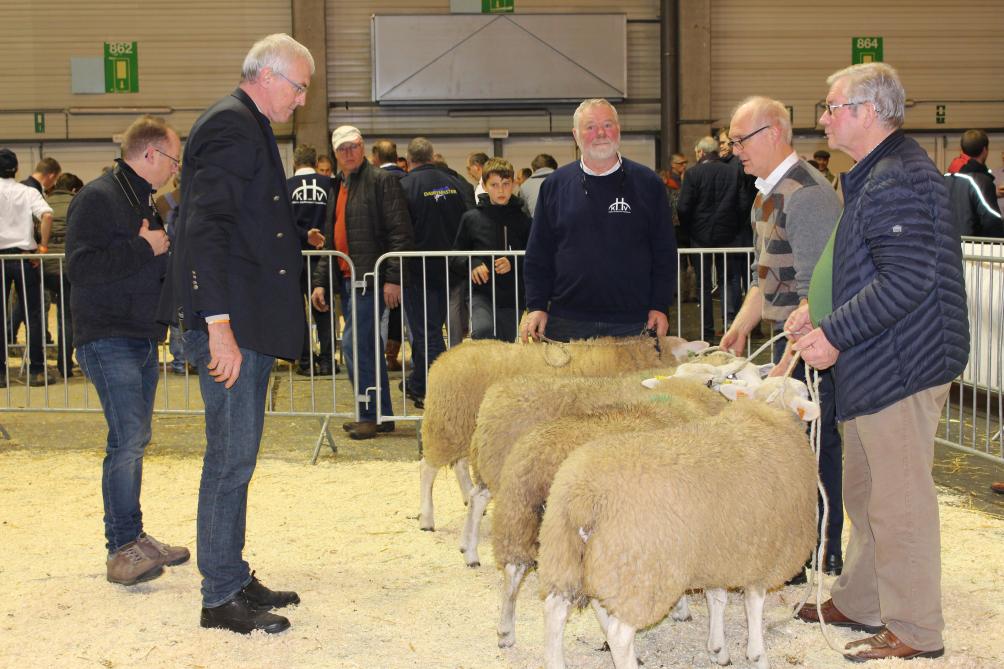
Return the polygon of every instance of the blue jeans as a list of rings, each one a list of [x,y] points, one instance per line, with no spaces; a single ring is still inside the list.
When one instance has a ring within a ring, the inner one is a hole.
[[[549,314],[544,333],[547,338],[557,341],[566,342],[575,339],[585,339],[597,337],[631,337],[640,335],[646,324],[645,321],[630,323],[616,323],[570,320]]]
[[[210,359],[207,333],[191,330],[184,333],[184,345],[188,360],[199,367],[200,388],[205,407],[206,448],[198,501],[197,534],[197,561],[203,578],[202,589],[203,607],[213,607],[224,603],[251,581],[249,565],[242,557],[245,539],[248,485],[255,468],[263,428],[266,398],[274,357],[241,348],[242,359],[239,378],[229,390],[209,376],[207,365]]]
[[[182,332],[179,326],[171,325],[169,328],[169,351],[172,356],[172,361],[169,366],[175,370],[181,372],[185,372],[186,362],[186,358],[184,352],[184,346]]]
[[[151,423],[158,378],[157,343],[149,339],[115,337],[88,342],[78,349],[78,358],[83,371],[95,386],[108,426],[106,450],[102,468],[102,489],[106,546],[110,554],[137,538],[143,531],[140,497],[144,451],[151,438]]]
[[[376,315],[374,311],[374,297],[371,287],[365,290],[352,290],[349,279],[344,278],[341,285],[343,310],[345,321],[342,343],[350,380],[356,390],[357,397],[365,393],[367,400],[359,403],[359,415],[361,421],[376,421],[376,409],[375,382],[378,364],[380,377],[382,411],[383,415],[393,415],[385,357],[381,346],[379,352],[374,349],[376,332]],[[358,345],[358,379],[354,378],[354,362],[356,355],[352,341],[353,332],[355,332]],[[385,307],[382,296],[378,294],[379,306],[381,315]]]
[[[414,287],[404,289],[404,305],[412,337],[412,367],[408,379],[408,390],[418,396],[424,397],[426,390],[427,369],[445,350],[445,342],[443,338],[443,329],[446,323],[447,291],[446,286],[426,286],[423,292],[421,280],[410,282]],[[426,357],[426,344],[428,348],[428,357]]]

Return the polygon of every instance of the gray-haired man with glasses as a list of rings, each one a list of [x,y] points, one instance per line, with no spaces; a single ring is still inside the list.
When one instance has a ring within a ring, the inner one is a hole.
[[[199,494],[197,528],[197,559],[203,577],[201,625],[247,634],[258,629],[270,634],[288,629],[290,622],[268,610],[299,603],[297,593],[268,590],[254,575],[244,557],[248,485],[254,471],[262,433],[268,385],[275,357],[294,360],[301,354],[305,323],[300,284],[302,256],[284,171],[271,123],[287,123],[296,108],[303,105],[315,64],[309,50],[286,34],[273,34],[254,44],[244,59],[239,87],[211,107],[193,125],[186,147],[175,249],[161,304],[162,318],[183,325],[186,356],[198,366],[205,411],[207,445]]]
[[[774,321],[774,332],[782,331],[785,319],[800,305],[807,302],[812,272],[839,216],[840,202],[834,190],[821,174],[798,156],[793,148],[791,120],[786,107],[779,101],[763,97],[751,97],[740,103],[732,116],[730,130],[732,150],[746,172],[756,178],[757,193],[749,219],[753,237],[755,271],[743,306],[720,342],[721,347],[742,354],[749,334],[765,319]],[[841,496],[841,441],[834,414],[833,380],[826,371],[821,380],[821,445],[819,461],[820,476],[830,504],[829,521],[822,531],[827,539],[827,549],[822,560],[824,570],[830,574],[839,574],[842,568],[841,535],[843,524]],[[792,356],[781,338],[775,345],[776,375],[785,374]],[[799,364],[794,371],[795,378],[805,379],[804,364]],[[804,582],[805,575],[800,571],[790,582]]]
[[[820,608],[828,623],[875,634],[847,645],[848,657],[857,661],[890,658],[938,657],[944,654],[938,500],[932,476],[934,438],[951,382],[966,368],[969,352],[969,330],[959,235],[954,226],[945,181],[923,148],[901,131],[905,114],[905,92],[895,70],[884,63],[873,63],[848,67],[830,76],[825,110],[820,119],[831,148],[843,150],[858,163],[840,179],[845,203],[842,215],[812,275],[808,304],[795,311],[785,324],[805,362],[819,369],[834,368],[837,417],[844,425],[844,502],[852,527],[843,571]],[[805,621],[818,621],[817,605],[808,605],[797,614]]]

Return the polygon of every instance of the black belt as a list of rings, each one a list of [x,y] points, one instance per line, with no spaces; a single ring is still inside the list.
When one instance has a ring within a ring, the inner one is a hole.
[[[11,254],[16,254],[35,253],[38,251],[32,250],[28,251],[16,248],[10,249],[0,249],[0,254],[6,255]]]

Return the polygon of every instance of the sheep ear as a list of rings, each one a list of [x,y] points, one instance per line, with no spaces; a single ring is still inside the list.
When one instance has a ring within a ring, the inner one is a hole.
[[[772,370],[774,369],[775,365],[774,363],[766,363],[758,367],[758,371],[761,379],[767,378]]]
[[[729,400],[734,401],[740,398],[750,398],[750,393],[747,387],[739,384],[722,384],[718,389],[721,394]]]
[[[694,341],[692,342],[686,342],[673,348],[672,353],[677,360],[685,360],[705,349],[708,348],[709,344],[703,341]]]
[[[801,420],[808,422],[815,420],[820,416],[820,410],[819,405],[812,401],[801,398],[794,398],[787,401],[791,410],[798,415]]]
[[[651,389],[655,389],[660,385],[661,377],[651,377],[640,382],[645,387]]]

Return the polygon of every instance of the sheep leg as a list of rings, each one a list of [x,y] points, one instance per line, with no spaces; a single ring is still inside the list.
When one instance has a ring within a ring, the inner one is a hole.
[[[461,490],[462,497],[465,505],[469,505],[471,495],[475,487],[471,477],[468,458],[460,458],[453,466],[454,472]]]
[[[723,589],[707,589],[705,593],[708,605],[709,621],[709,636],[707,648],[711,656],[711,660],[721,666],[726,666],[730,664],[729,652],[725,640],[724,628],[725,624],[724,615],[727,602],[727,591]]]
[[[675,621],[682,622],[691,620],[692,616],[689,607],[688,595],[684,593],[677,602],[671,614],[671,618]]]
[[[504,568],[501,592],[501,613],[498,628],[498,644],[500,648],[512,647],[515,643],[515,615],[516,601],[519,588],[527,568],[526,564],[507,563]]]
[[[427,460],[423,458],[420,462],[420,476],[421,502],[419,518],[420,529],[424,531],[434,531],[433,486],[439,469],[428,464]]]
[[[607,638],[610,619],[610,615],[600,603],[595,599],[591,599],[590,602],[602,631],[604,638]]]
[[[615,616],[609,616],[607,639],[610,648],[613,661],[616,669],[638,669],[638,662],[634,647],[635,628],[620,620]]]
[[[490,491],[484,485],[479,485],[471,495],[464,526],[461,536],[460,549],[464,556],[466,564],[471,568],[480,566],[478,551],[479,529],[484,512],[491,497]]]
[[[763,610],[766,594],[765,588],[751,586],[746,588],[744,594],[748,633],[747,648],[747,659],[751,661],[757,669],[769,669],[769,661],[765,651],[763,621]]]
[[[570,600],[558,594],[552,593],[546,597],[544,604],[545,616],[545,669],[566,669],[563,653],[563,635],[571,604]]]

